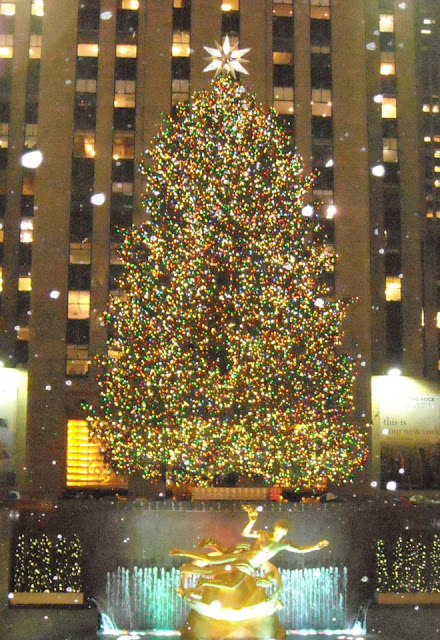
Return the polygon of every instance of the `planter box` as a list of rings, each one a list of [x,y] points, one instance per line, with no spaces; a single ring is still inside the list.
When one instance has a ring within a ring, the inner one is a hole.
[[[13,592],[9,597],[9,603],[12,607],[16,605],[23,606],[80,606],[84,604],[84,594],[76,592]]]
[[[386,593],[376,593],[375,597],[377,604],[390,605],[440,605],[440,592],[402,592],[400,593],[388,592]]]

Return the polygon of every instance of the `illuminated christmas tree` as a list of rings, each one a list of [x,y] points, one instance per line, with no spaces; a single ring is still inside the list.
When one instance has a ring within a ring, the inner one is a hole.
[[[363,430],[353,424],[352,388],[354,375],[352,358],[338,350],[347,302],[331,300],[325,278],[333,265],[317,216],[308,205],[311,179],[304,175],[300,160],[289,149],[289,138],[278,125],[275,111],[265,112],[239,82],[222,72],[214,81],[210,90],[193,95],[191,104],[179,106],[175,115],[166,120],[142,163],[146,182],[144,202],[147,222],[126,232],[121,250],[122,272],[119,295],[112,297],[106,319],[109,330],[109,356],[99,359],[100,404],[89,408],[89,424],[115,470],[140,473],[151,480],[162,476],[165,468],[172,481],[210,485],[216,476],[232,471],[282,486],[309,487],[326,480],[338,482],[348,479],[365,458]],[[225,52],[226,42],[210,66],[222,71],[239,63],[240,52]]]

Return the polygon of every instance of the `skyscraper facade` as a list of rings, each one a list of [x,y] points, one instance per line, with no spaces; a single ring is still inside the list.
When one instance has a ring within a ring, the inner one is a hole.
[[[1,349],[4,366],[29,369],[25,466],[18,476],[31,493],[60,493],[67,487],[110,487],[122,482],[107,473],[96,446],[89,445],[80,402],[97,397],[92,356],[106,351],[106,331],[101,318],[120,271],[116,249],[124,226],[143,223],[142,178],[137,165],[164,117],[195,91],[209,87],[204,48],[228,35],[232,43],[250,49],[244,83],[266,107],[274,107],[304,163],[305,172],[317,174],[308,212],[321,219],[328,238],[328,250],[339,255],[331,285],[337,298],[356,298],[345,327],[345,348],[359,361],[356,400],[360,420],[371,420],[371,378],[398,366],[403,374],[438,382],[439,342],[440,107],[439,96],[440,7],[436,0],[99,0],[19,0],[0,3],[0,191],[2,292],[1,297]],[[22,166],[22,155],[31,150],[40,150],[43,162],[36,168]]]

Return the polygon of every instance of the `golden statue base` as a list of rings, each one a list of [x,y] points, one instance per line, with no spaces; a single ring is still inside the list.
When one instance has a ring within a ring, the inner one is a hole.
[[[254,579],[247,576],[236,589],[229,591],[220,591],[213,587],[205,586],[200,590],[202,597],[200,604],[196,602],[189,603],[192,608],[185,623],[181,629],[181,637],[195,640],[219,640],[223,638],[250,638],[257,639],[284,638],[286,633],[273,609],[277,608],[274,603],[270,601],[264,589],[260,587],[256,588]],[[204,609],[210,615],[205,615],[199,611]],[[229,619],[235,617],[240,618],[235,620]]]

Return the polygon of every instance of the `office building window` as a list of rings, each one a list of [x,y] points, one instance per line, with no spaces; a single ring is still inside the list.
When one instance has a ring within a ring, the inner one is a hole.
[[[274,87],[274,107],[279,114],[293,114],[294,110],[294,92],[293,87],[285,87],[281,86],[279,87]]]
[[[176,105],[176,104],[181,102],[185,102],[189,100],[189,80],[184,80],[172,79],[172,105]]]
[[[135,80],[116,80],[115,85],[114,108],[135,108]]]
[[[74,135],[73,156],[79,158],[95,158],[95,136],[94,131],[76,131]]]
[[[12,17],[15,15],[15,2],[0,2],[0,15]]]
[[[330,0],[311,0],[310,5],[310,14],[312,19],[326,20],[330,20]]]
[[[70,242],[70,256],[69,258],[70,264],[91,264],[91,246],[90,242],[85,241],[83,242]]]
[[[123,477],[117,476],[110,470],[109,466],[105,463],[103,454],[99,443],[91,439],[86,421],[82,420],[69,420],[67,427],[67,449],[66,472],[66,486],[73,488],[102,488],[119,489],[127,487],[127,481]]]
[[[173,31],[172,51],[172,55],[176,57],[188,57],[190,54],[190,33],[186,31]]]
[[[384,97],[382,100],[382,118],[387,119],[393,119],[397,117],[397,101],[395,97]]]
[[[137,54],[137,46],[133,44],[116,44],[116,58],[136,58]]]
[[[31,10],[31,14],[34,16],[40,17],[40,18],[44,16],[44,0],[34,0],[32,1]]]
[[[97,57],[99,52],[98,44],[94,43],[79,43],[77,47],[77,57]]]
[[[74,116],[74,125],[75,129],[87,131],[94,130],[96,126],[96,93],[75,93]]]
[[[4,123],[0,123],[0,149],[7,149],[8,147],[8,142],[9,124],[6,122],[2,122]]]
[[[391,162],[395,163],[398,162],[398,148],[397,144],[398,144],[397,138],[384,138],[383,143],[383,162]]]
[[[292,0],[273,0],[272,9],[274,16],[279,17],[291,17],[293,14],[293,7]]]
[[[96,90],[96,83],[98,72],[98,62],[97,57],[81,56],[77,57],[76,66],[76,71],[77,83],[79,80],[77,79],[94,80],[95,82],[95,92]],[[77,89],[77,91],[81,91],[83,89]]]
[[[73,320],[76,319],[81,320],[88,319],[90,315],[90,291],[68,291],[68,318]]]
[[[33,239],[33,218],[26,218],[22,217],[20,224],[20,243],[32,243]]]
[[[113,160],[128,159],[134,159],[134,134],[130,133],[118,133],[114,135],[113,146]]]
[[[13,58],[13,50],[14,36],[10,34],[0,34],[0,58]]]
[[[86,376],[88,372],[89,362],[88,346],[67,345],[66,370],[66,375],[74,377],[79,376]]]
[[[293,55],[291,52],[275,51],[273,53],[273,64],[276,65],[292,65],[293,61]]]
[[[379,29],[381,33],[393,33],[394,31],[394,16],[391,14],[380,14],[379,23]]]
[[[221,4],[221,9],[223,12],[238,11],[239,11],[239,0],[223,0]]]
[[[401,299],[401,278],[392,276],[386,276],[386,283],[385,296],[387,302],[399,302]]]
[[[332,99],[330,90],[322,89],[312,89],[312,116],[317,116],[328,117],[332,115]]]
[[[123,9],[133,11],[137,11],[139,8],[139,0],[120,0],[120,8]]]
[[[97,81],[94,79],[77,79],[76,84],[76,91],[79,93],[96,93],[97,87]]]
[[[395,73],[395,57],[394,52],[381,52],[381,62],[380,71],[381,75],[385,76],[394,75]]]
[[[41,59],[41,47],[42,39],[41,35],[31,34],[30,39],[29,53],[29,57],[33,59]]]
[[[137,62],[136,58],[116,58],[115,63],[115,81],[124,80],[124,81],[128,80],[135,81],[136,77]]]

